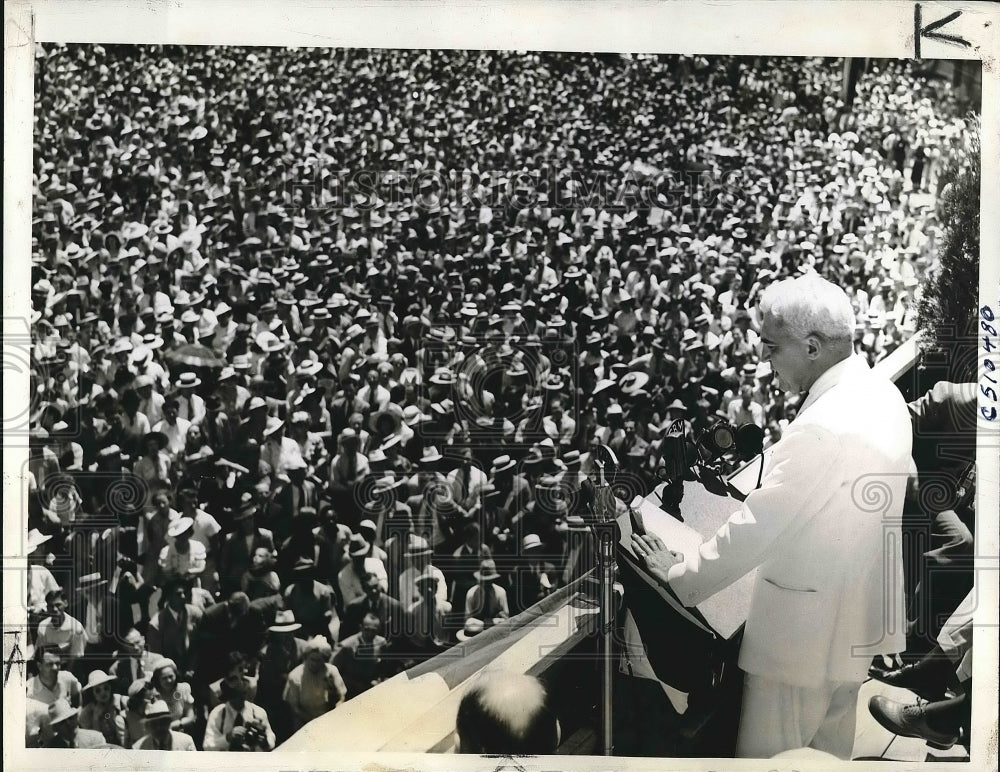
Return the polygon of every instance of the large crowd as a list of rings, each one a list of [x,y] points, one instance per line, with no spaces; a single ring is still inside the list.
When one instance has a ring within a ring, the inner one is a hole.
[[[46,45],[36,51],[28,606],[33,665],[29,686],[28,744],[219,750],[270,750],[301,726],[390,676],[512,617],[586,572],[594,561],[579,493],[601,443],[614,449],[636,494],[653,488],[660,440],[673,425],[696,436],[717,421],[758,424],[774,442],[797,410],[758,357],[755,300],[772,281],[814,270],[847,289],[857,312],[856,350],[878,362],[915,331],[917,297],[943,234],[933,214],[945,168],[966,141],[961,101],[946,82],[923,79],[905,62],[870,62],[849,105],[841,101],[843,64],[835,60],[482,52]]]

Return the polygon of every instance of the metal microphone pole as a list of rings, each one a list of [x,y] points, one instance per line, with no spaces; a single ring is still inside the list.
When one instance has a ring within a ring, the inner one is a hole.
[[[605,474],[606,463],[614,466],[618,462],[612,450],[602,445],[601,450],[608,458],[607,462],[597,458],[598,481],[594,491],[595,529],[598,540],[600,587],[600,621],[602,672],[602,731],[601,735],[603,755],[613,756],[613,712],[612,705],[614,641],[614,594],[613,590],[615,569],[615,524],[616,510],[614,494]]]

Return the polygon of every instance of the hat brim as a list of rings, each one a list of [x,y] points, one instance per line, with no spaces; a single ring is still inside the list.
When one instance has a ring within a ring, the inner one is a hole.
[[[49,725],[54,726],[78,715],[80,711],[76,708],[70,708],[67,712],[53,719],[49,719]]]
[[[42,535],[41,537],[33,541],[29,540],[27,544],[28,550],[28,555],[43,544],[49,541],[53,538],[51,535]]]
[[[85,582],[81,581],[78,584],[77,589],[81,591],[98,587],[108,584],[108,580],[101,578],[99,579]]]
[[[501,578],[501,576],[499,573],[495,573],[483,575],[481,572],[478,571],[473,573],[473,577],[478,581],[492,581]]]
[[[281,625],[273,625],[267,628],[268,632],[283,633],[294,632],[302,628],[302,624],[298,622]]]
[[[92,683],[88,683],[82,687],[82,691],[87,691],[87,690],[103,684],[111,683],[117,680],[114,676],[106,675],[99,680]]]

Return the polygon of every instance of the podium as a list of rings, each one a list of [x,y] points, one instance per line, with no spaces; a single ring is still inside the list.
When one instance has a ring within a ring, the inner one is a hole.
[[[750,573],[694,608],[685,608],[670,591],[648,576],[631,548],[632,520],[627,512],[616,519],[621,530],[617,550],[619,577],[625,595],[619,630],[624,674],[650,679],[638,685],[635,678],[620,678],[623,696],[615,701],[617,734],[626,745],[616,743],[615,754],[649,754],[685,757],[726,757],[734,755],[743,677],[737,666],[739,648],[756,572]],[[685,483],[683,499],[673,514],[660,507],[660,486],[641,503],[638,510],[646,532],[658,535],[670,549],[686,554],[699,548],[742,504],[720,480]],[[629,738],[629,726],[645,720],[651,702],[662,715],[649,726],[660,726],[663,735],[650,744],[647,738]]]

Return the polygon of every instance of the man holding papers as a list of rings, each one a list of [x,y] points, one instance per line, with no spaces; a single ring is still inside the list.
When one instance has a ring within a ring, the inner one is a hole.
[[[844,290],[813,273],[772,285],[760,301],[762,353],[788,392],[807,392],[798,415],[775,448],[762,483],[711,539],[684,555],[672,551],[657,537],[632,535],[633,548],[651,574],[688,606],[695,606],[759,566],[738,663],[746,675],[737,757],[769,757],[791,748],[810,747],[850,759],[858,691],[874,654],[898,652],[905,647],[899,527],[911,450],[911,435],[905,401],[893,384],[874,375],[865,360],[853,354],[854,314]]]

